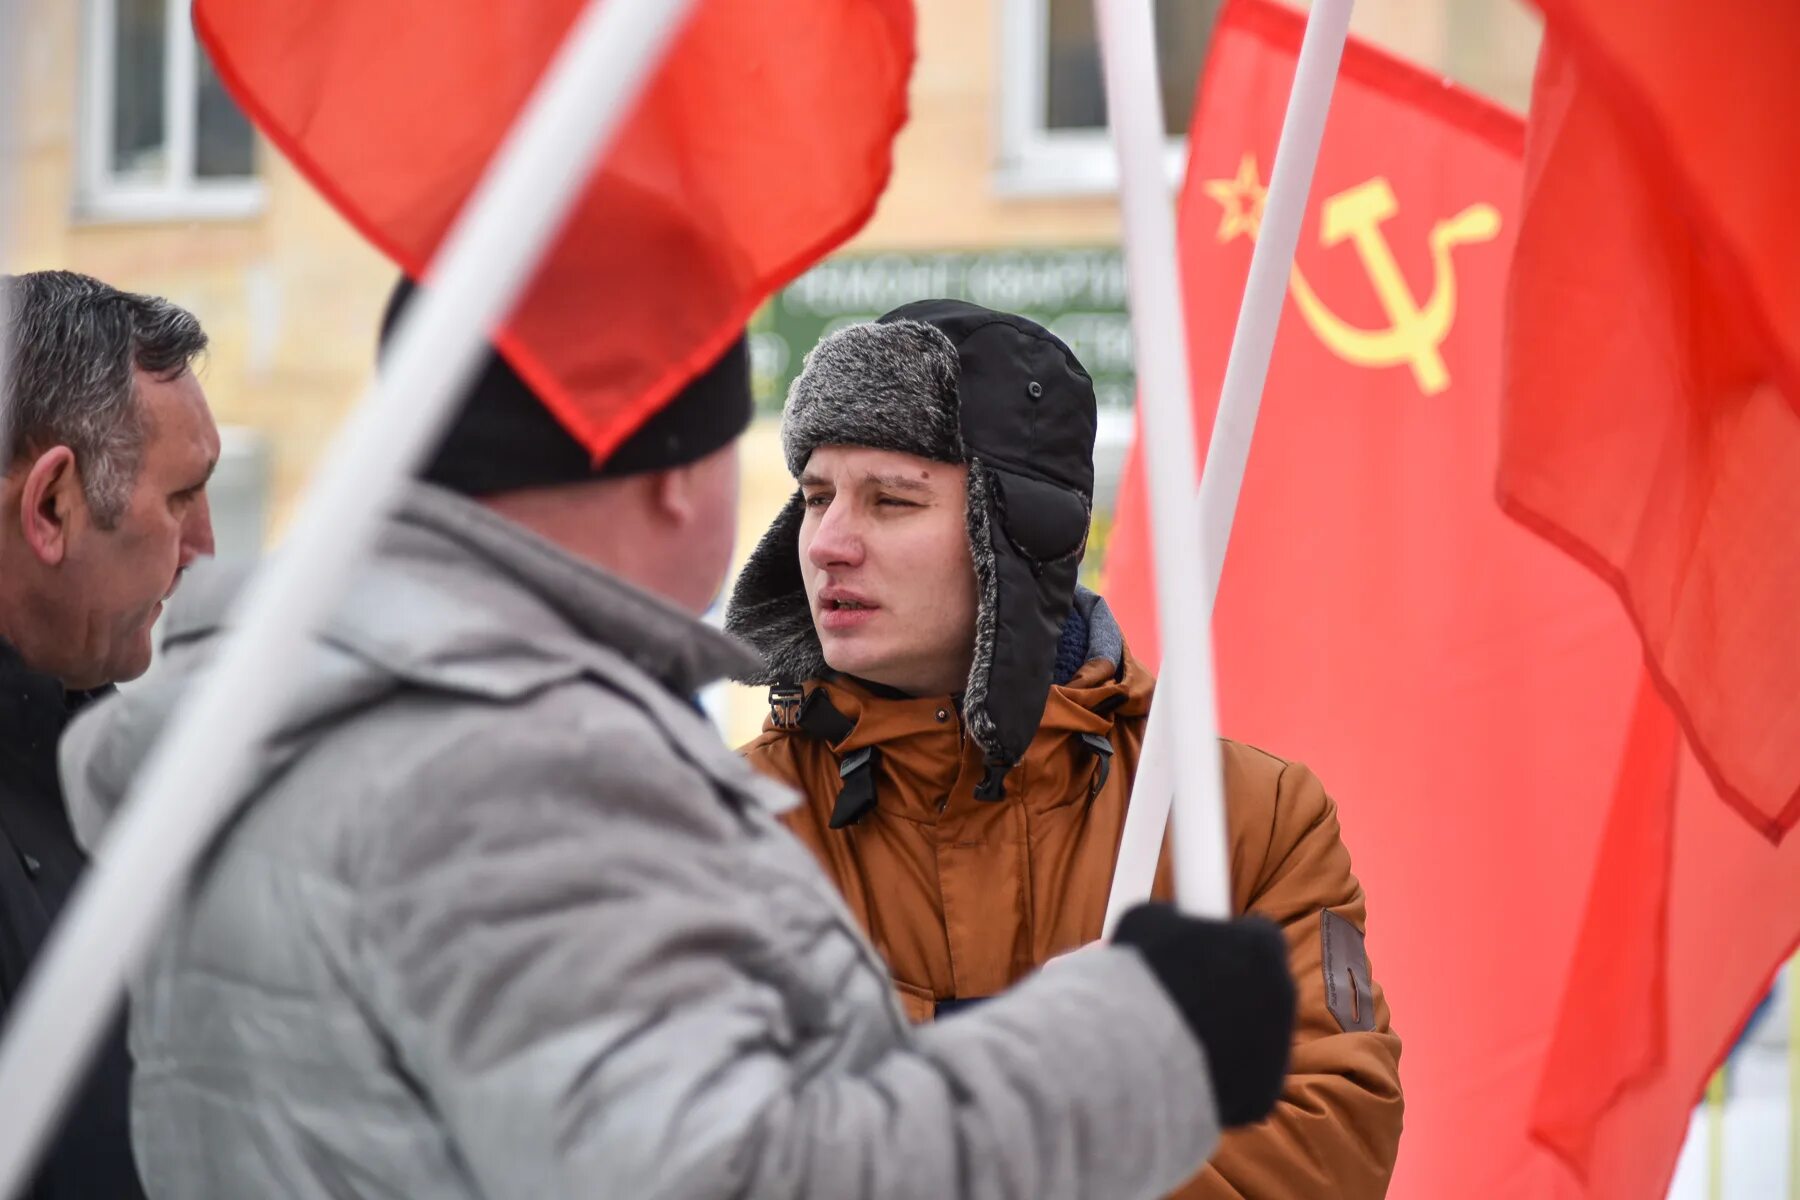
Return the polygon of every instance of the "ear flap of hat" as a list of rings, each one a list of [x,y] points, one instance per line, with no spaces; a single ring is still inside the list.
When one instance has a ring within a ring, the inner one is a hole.
[[[805,511],[802,493],[796,490],[758,543],[738,576],[726,609],[725,630],[749,643],[762,657],[765,669],[758,675],[738,678],[741,683],[760,687],[780,682],[796,683],[820,676],[827,667],[812,619],[799,562],[798,538]]]
[[[963,706],[970,733],[983,748],[990,768],[1008,769],[1023,758],[1041,722],[1062,629],[1071,607],[1090,518],[1088,499],[1072,489],[975,460],[969,468],[968,523],[979,596],[975,651]],[[1000,770],[990,770],[983,798],[999,798]],[[999,610],[1003,594],[1007,598],[1004,615]]]

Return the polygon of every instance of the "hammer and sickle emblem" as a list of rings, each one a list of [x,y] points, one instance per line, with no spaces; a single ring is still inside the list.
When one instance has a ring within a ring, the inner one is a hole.
[[[1327,248],[1348,241],[1359,257],[1389,323],[1385,328],[1369,330],[1349,324],[1328,308],[1295,265],[1290,278],[1290,292],[1307,323],[1326,346],[1344,360],[1360,366],[1381,367],[1407,365],[1424,395],[1439,395],[1451,382],[1440,349],[1453,324],[1456,304],[1455,268],[1450,250],[1457,245],[1492,240],[1500,230],[1499,212],[1490,204],[1476,204],[1434,224],[1427,238],[1435,273],[1431,294],[1422,305],[1410,289],[1380,226],[1400,210],[1389,180],[1377,177],[1327,198],[1322,205],[1320,238]],[[1235,179],[1209,181],[1202,186],[1225,209],[1218,240],[1229,241],[1241,233],[1254,239],[1259,231],[1265,192],[1252,156],[1245,154]]]

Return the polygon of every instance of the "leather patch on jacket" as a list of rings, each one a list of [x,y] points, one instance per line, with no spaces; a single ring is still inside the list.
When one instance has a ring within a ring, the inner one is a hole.
[[[1321,914],[1322,962],[1326,1001],[1330,1011],[1344,1031],[1368,1031],[1375,1028],[1376,1020],[1370,966],[1366,952],[1364,934],[1349,921],[1326,909]]]

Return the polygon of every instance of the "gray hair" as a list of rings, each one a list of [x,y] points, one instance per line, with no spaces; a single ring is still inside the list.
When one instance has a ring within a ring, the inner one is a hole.
[[[140,467],[147,433],[133,384],[136,369],[162,381],[181,377],[208,345],[207,336],[192,313],[164,299],[122,291],[90,277],[63,270],[0,277],[0,450],[0,473],[20,457],[63,445],[73,452],[88,503],[100,528],[112,528],[124,513]]]

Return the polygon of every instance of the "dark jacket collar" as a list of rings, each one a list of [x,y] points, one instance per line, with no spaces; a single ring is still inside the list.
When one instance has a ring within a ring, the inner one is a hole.
[[[88,702],[114,690],[110,687],[84,692],[68,692],[54,676],[31,669],[16,648],[4,639],[0,639],[0,740],[17,753],[42,753],[53,757],[55,744],[70,717]]]

